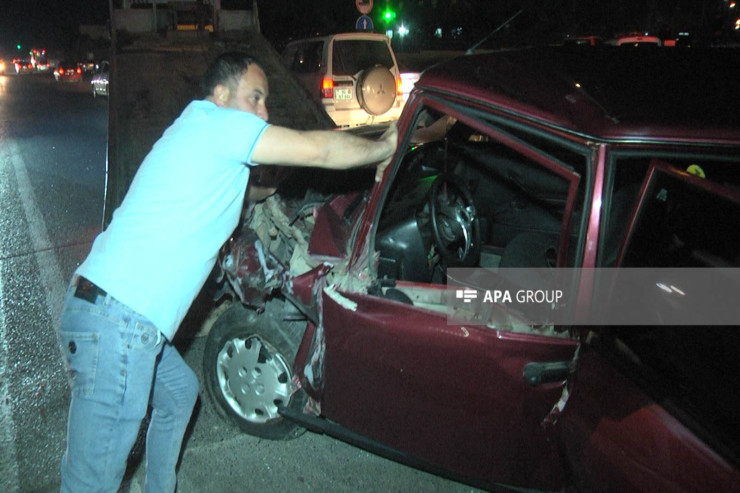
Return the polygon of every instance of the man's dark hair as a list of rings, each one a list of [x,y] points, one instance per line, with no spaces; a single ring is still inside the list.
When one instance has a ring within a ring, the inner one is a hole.
[[[235,90],[238,85],[239,80],[251,64],[256,62],[253,58],[242,52],[227,52],[218,56],[211,64],[206,71],[203,79],[202,88],[205,96],[211,95],[217,85],[221,84],[227,86],[231,90]]]

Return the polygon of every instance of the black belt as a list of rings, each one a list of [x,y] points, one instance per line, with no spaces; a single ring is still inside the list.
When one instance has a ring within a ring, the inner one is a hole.
[[[108,294],[98,286],[82,276],[78,276],[77,278],[74,296],[94,304],[98,296],[104,297]]]

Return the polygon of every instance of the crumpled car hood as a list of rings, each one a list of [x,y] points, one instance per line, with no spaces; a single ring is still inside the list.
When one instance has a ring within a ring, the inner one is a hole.
[[[280,292],[292,301],[312,319],[316,314],[315,307],[317,279],[328,276],[327,283],[347,284],[346,270],[351,231],[364,210],[364,196],[360,194],[339,195],[330,201],[319,200],[300,203],[274,195],[261,202],[250,204],[245,208],[241,224],[232,237],[223,247],[219,257],[219,264],[222,274],[242,303],[257,308],[262,308],[268,298]]]

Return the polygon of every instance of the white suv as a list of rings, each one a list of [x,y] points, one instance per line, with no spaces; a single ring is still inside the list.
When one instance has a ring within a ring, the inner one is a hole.
[[[331,35],[294,41],[288,44],[283,52],[283,58],[289,68],[301,82],[313,98],[323,106],[327,113],[338,126],[351,126],[392,121],[399,118],[403,105],[400,73],[388,36],[379,34],[357,32]]]

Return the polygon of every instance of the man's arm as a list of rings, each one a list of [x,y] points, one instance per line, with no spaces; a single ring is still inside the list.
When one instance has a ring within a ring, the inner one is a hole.
[[[256,144],[251,161],[261,165],[277,165],[315,167],[330,169],[347,169],[377,163],[376,181],[379,181],[397,146],[397,130],[394,122],[378,140],[372,140],[339,131],[300,131],[272,125],[267,128]]]

